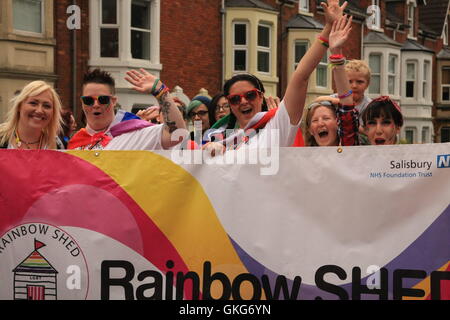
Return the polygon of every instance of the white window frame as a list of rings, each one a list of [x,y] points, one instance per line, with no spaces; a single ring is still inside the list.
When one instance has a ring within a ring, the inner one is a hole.
[[[45,31],[45,0],[38,0],[41,4],[41,32],[35,32],[17,29],[14,28],[14,21],[12,21],[13,31],[15,34],[27,36],[36,37],[44,37]],[[14,0],[12,0],[12,6],[11,10],[14,10]]]
[[[431,79],[430,74],[431,74],[430,70],[432,65],[430,60],[424,60],[423,63],[423,69],[422,88],[422,98],[426,100],[430,100],[430,89]],[[428,68],[425,67],[428,65]]]
[[[244,21],[234,21],[232,24],[232,32],[233,36],[232,43],[232,69],[233,73],[248,72],[249,68],[249,33],[250,25],[248,22]],[[235,26],[237,25],[245,25],[246,27],[246,41],[245,45],[240,45],[242,44],[237,45],[235,40]],[[245,70],[235,70],[235,51],[245,51],[246,53]]]
[[[299,7],[299,13],[309,13],[310,8],[309,7],[309,0],[299,0],[298,9]]]
[[[101,11],[101,0],[90,0],[89,3],[90,16],[89,20],[90,26],[90,55],[89,66],[99,66],[105,68],[143,68],[148,69],[156,74],[163,68],[160,62],[160,6],[161,0],[149,0],[151,16],[150,29],[152,33],[150,52],[150,60],[132,59],[131,48],[131,0],[118,0],[117,5],[117,9],[119,12],[118,20],[119,28],[119,57],[101,57],[100,39]]]
[[[442,38],[443,40],[443,45],[448,45],[448,16],[447,14],[444,25]]]
[[[430,128],[431,127],[425,126],[423,128],[422,126],[421,137],[421,143],[428,143],[429,141],[428,136],[429,138]]]
[[[133,27],[131,23],[130,26],[130,51],[132,47],[131,31],[137,31],[142,32],[149,33],[150,40],[149,43],[151,46],[152,40],[152,34],[151,23],[149,27],[151,29],[144,29]],[[147,1],[145,2],[149,2],[150,8],[150,13],[149,21],[151,21],[151,1]],[[144,59],[134,58],[133,59],[142,60],[146,60],[148,59]],[[149,53],[150,55],[149,59],[151,59],[151,50]],[[131,3],[129,4],[132,4],[133,0],[131,0]]]
[[[398,66],[399,56],[395,54],[389,53],[388,56],[387,76],[388,81],[387,82],[387,91],[388,95],[397,95],[398,90],[397,89],[397,84]],[[391,56],[395,58],[394,69],[395,69],[393,73],[389,70]],[[393,77],[394,83],[393,93],[389,92],[389,79]]]
[[[293,50],[293,56],[294,60],[293,65],[294,71],[296,70],[298,65],[300,61],[295,61],[296,57],[296,48],[297,44],[302,44],[306,45],[305,55],[307,51],[308,50],[310,45],[308,40],[304,40],[298,39],[294,41]]]
[[[407,144],[412,144],[416,143],[416,128],[414,127],[406,127],[405,130],[405,140],[409,143]],[[412,132],[412,140],[410,143],[407,139],[407,134],[408,130],[410,132]]]
[[[415,99],[417,98],[418,86],[417,88],[418,80],[418,61],[416,60],[406,60],[405,65],[405,93],[404,95],[406,99]],[[413,95],[412,97],[408,97],[407,94],[407,82],[409,81],[413,81],[414,83],[414,88]],[[410,64],[414,65],[414,79],[409,79],[408,76],[408,64]]]
[[[407,18],[408,24],[410,27],[408,31],[408,37],[411,38],[416,38],[414,37],[415,21],[415,3],[411,2],[410,1],[407,5]],[[412,16],[411,18],[411,14],[412,12]]]
[[[368,90],[367,88],[369,94],[376,95],[380,95],[382,92],[383,91],[382,86],[383,58],[383,53],[379,52],[372,52],[368,55],[368,59],[369,65],[370,67],[370,57],[373,56],[378,56],[380,60],[379,62],[380,68],[379,73],[377,73],[373,70],[371,68],[371,75],[370,84],[371,84],[374,83],[373,77],[378,76],[379,80],[379,91],[377,92],[370,92],[370,86],[369,84]]]
[[[450,66],[442,66],[440,71],[441,73],[441,93],[440,100],[443,102],[450,102],[450,83],[448,84],[443,84],[443,78],[442,74],[444,69],[448,69],[450,73]],[[449,98],[448,100],[444,100],[443,96],[444,88],[449,88]]]
[[[120,51],[121,45],[120,19],[120,9],[119,11],[120,4],[120,0],[115,0],[116,2],[116,24],[103,24],[103,16],[102,5],[103,1],[111,1],[109,0],[100,0],[99,3],[100,6],[99,11],[99,36],[100,40],[99,45],[100,46],[99,51],[99,57],[102,59],[119,59],[120,57],[121,49]],[[118,35],[118,56],[116,57],[102,57],[101,54],[101,30],[103,29],[117,29]]]
[[[271,25],[262,23],[258,23],[258,31],[259,31],[259,27],[261,27],[268,28],[269,40],[269,47],[267,47],[259,46],[259,38],[257,40],[257,44],[256,42],[257,48],[257,69],[258,73],[265,74],[270,74],[272,69],[271,63],[272,55],[272,29],[273,29]],[[268,64],[268,71],[264,71],[258,70],[259,64],[259,60],[258,53],[260,52],[264,52],[269,54]],[[258,33],[257,31],[258,36],[259,36],[259,32]]]
[[[324,56],[317,66],[316,69],[315,74],[316,72],[316,83],[315,83],[317,88],[327,88],[329,87],[328,70],[329,70],[328,65],[328,50]],[[325,79],[326,83],[325,86],[320,85],[318,82],[318,73],[319,67],[320,67],[325,70]],[[324,60],[326,61],[321,61]]]
[[[378,0],[372,0],[372,7],[376,7],[377,8],[374,14],[375,14],[375,19],[373,19],[374,24],[371,25],[371,29],[376,30],[381,30],[381,14],[380,1]]]

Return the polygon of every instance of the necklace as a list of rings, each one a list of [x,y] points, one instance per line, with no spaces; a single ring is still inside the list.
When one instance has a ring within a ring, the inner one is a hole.
[[[31,149],[30,146],[34,145],[39,144],[38,150],[39,148],[40,150],[41,144],[42,135],[40,135],[39,140],[38,140],[35,142],[27,142],[20,138],[16,130],[15,134],[16,138],[15,141],[18,148],[20,148],[22,145],[23,144],[25,145],[27,149]]]

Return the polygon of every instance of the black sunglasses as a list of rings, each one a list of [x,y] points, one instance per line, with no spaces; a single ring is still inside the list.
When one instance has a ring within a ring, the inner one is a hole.
[[[81,99],[83,104],[89,106],[94,106],[96,99],[100,105],[109,105],[111,101],[111,96],[102,95],[100,96],[82,96]]]
[[[196,112],[192,112],[190,113],[190,117],[193,118],[197,115],[199,115],[201,117],[206,115],[207,113],[208,115],[208,111],[203,110]]]

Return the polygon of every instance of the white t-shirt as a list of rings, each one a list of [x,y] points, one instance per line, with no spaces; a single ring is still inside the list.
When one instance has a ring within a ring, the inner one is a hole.
[[[268,122],[264,128],[260,130],[257,136],[250,139],[248,143],[242,146],[243,147],[247,146],[249,148],[261,148],[284,147],[289,147],[293,145],[296,136],[300,126],[301,120],[295,125],[292,125],[285,104],[284,99],[280,104],[278,110],[273,118]],[[278,141],[274,141],[271,139],[276,137],[277,133],[279,137]]]
[[[103,150],[158,150],[163,149],[161,142],[162,135],[164,124],[159,124],[161,125],[157,125],[144,128],[126,133],[113,138]]]

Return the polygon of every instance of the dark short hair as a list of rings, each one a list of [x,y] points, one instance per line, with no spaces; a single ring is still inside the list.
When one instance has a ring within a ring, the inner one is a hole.
[[[366,126],[368,121],[377,118],[384,117],[382,118],[392,119],[397,127],[402,127],[403,123],[403,116],[401,112],[394,104],[391,99],[389,99],[386,97],[382,97],[373,100],[369,103],[362,113],[361,118],[363,122],[363,126]]]
[[[255,76],[251,74],[242,73],[244,74],[238,74],[234,76],[230,79],[225,82],[223,89],[224,94],[226,97],[230,94],[230,90],[231,86],[237,82],[242,81],[246,81],[250,83],[257,89],[263,93],[265,93],[265,89],[262,81]],[[234,128],[237,119],[236,118],[231,109],[230,114],[230,119],[229,124],[227,128],[228,129]],[[264,98],[263,100],[262,107],[261,111],[268,111],[268,107]]]
[[[83,87],[87,84],[91,83],[102,84],[109,86],[112,94],[115,94],[115,81],[111,75],[111,74],[107,72],[97,68],[96,69],[89,71],[85,73],[83,79],[83,84],[82,82]]]

